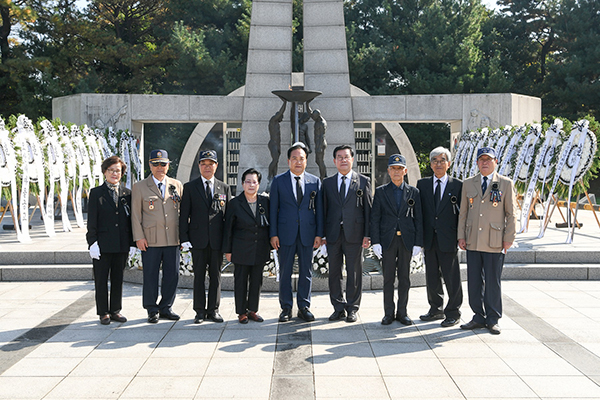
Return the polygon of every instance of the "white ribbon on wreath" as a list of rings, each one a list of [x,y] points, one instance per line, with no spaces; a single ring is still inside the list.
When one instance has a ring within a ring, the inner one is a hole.
[[[524,198],[521,210],[521,226],[518,233],[527,232],[527,224],[529,216],[529,211],[533,199],[538,178],[541,169],[542,169],[544,158],[553,142],[559,135],[558,131],[553,130],[554,124],[546,132],[545,139],[541,146],[534,162],[534,169],[531,175]]]
[[[118,154],[119,150],[119,140],[116,133],[112,127],[108,128],[107,142],[109,149],[109,154],[114,155]]]
[[[571,148],[565,165],[561,171],[559,178],[563,183],[567,181],[566,177],[569,176],[568,185],[568,192],[567,203],[569,208],[572,193],[574,185],[579,182],[591,166],[597,147],[595,135],[589,131],[589,120],[580,120],[573,125],[573,131],[578,137],[577,144]],[[566,243],[572,243],[573,237],[573,231],[570,224],[571,220],[569,217],[567,220],[567,227],[568,233]]]
[[[467,141],[462,154],[460,161],[460,165],[458,171],[458,175],[459,179],[466,179],[465,172],[466,166],[470,161],[470,156],[472,155],[472,151],[474,144],[475,138],[473,132],[470,132],[465,140]]]
[[[552,185],[550,190],[548,194],[548,200],[546,203],[544,210],[544,217],[546,216],[549,210],[550,200],[553,196],[561,174],[562,170],[564,169],[570,155],[576,136],[578,136],[578,130],[576,126],[574,126],[569,136],[568,140],[564,142],[560,150],[559,160],[557,164],[555,169],[555,173]],[[538,234],[538,238],[542,238],[545,233],[545,227],[543,223],[540,228],[540,233]],[[585,139],[584,134],[581,138]]]
[[[10,201],[12,205],[13,212],[17,214],[18,208],[17,182],[16,178],[17,160],[15,150],[8,131],[5,127],[4,121],[0,118],[0,191],[5,187],[10,187],[10,193],[11,197]],[[18,221],[15,225],[15,230],[18,242],[24,242]],[[13,216],[16,221],[17,215],[13,215]]]
[[[537,124],[534,124],[530,126],[528,134],[518,151],[516,165],[514,170],[512,179],[515,184],[517,181],[526,182],[529,175],[530,166],[534,153],[537,142],[541,134],[541,125]]]
[[[132,170],[131,172],[134,177],[136,182],[142,180],[142,173],[141,162],[138,151],[137,144],[137,140],[133,134],[129,134],[130,141],[129,145],[131,156]],[[135,171],[135,176],[134,174]]]
[[[85,144],[89,150],[90,161],[91,163],[91,171],[95,181],[99,184],[103,181],[103,176],[101,167],[103,160],[102,155],[99,148],[96,137],[91,129],[86,125],[84,125],[82,132]]]
[[[113,155],[110,150],[107,140],[103,133],[100,129],[94,129],[94,134],[97,140],[98,147],[101,153],[102,160],[104,160],[109,157]]]
[[[132,176],[131,167],[130,153],[129,144],[129,140],[127,132],[121,132],[119,147],[119,154],[126,166],[127,173],[126,174],[126,187],[131,189],[132,185],[132,181],[131,176]]]
[[[68,127],[59,124],[58,130],[59,134],[58,139],[62,149],[64,168],[65,173],[64,176],[65,180],[64,185],[61,181],[61,190],[60,194],[61,198],[61,210],[63,229],[66,233],[72,231],[72,226],[68,217],[67,209],[69,194],[74,198],[76,182],[76,159],[74,150],[70,139]],[[74,212],[79,227],[79,219],[80,217],[83,224],[83,219],[82,215],[79,215],[76,206]],[[73,191],[70,190],[70,183],[73,182]]]
[[[496,154],[498,158],[498,163],[501,158],[511,137],[512,128],[510,125],[506,125],[503,129],[501,129],[499,133],[499,137],[495,145]]]
[[[456,146],[456,152],[453,158],[455,161],[452,166],[452,175],[455,179],[459,177],[459,172],[460,162],[463,156],[464,150],[467,143],[467,137],[468,135],[465,131],[460,137],[457,145]]]
[[[480,148],[484,147],[487,138],[488,130],[487,128],[483,128],[481,132],[477,135],[477,144],[474,146],[471,158],[471,163],[469,173],[470,174],[464,177],[467,178],[476,175],[478,169],[477,164],[477,153]]]
[[[76,210],[75,214],[77,223],[80,228],[85,228],[85,224],[83,219],[82,202],[82,194],[84,183],[83,185],[84,178],[92,179],[87,154],[79,133],[79,129],[76,125],[72,125],[70,132],[70,138],[74,153],[75,159],[75,163],[77,167],[77,173],[74,182],[78,182],[74,186],[74,193],[75,193],[73,205]],[[91,183],[89,187],[93,187]]]
[[[510,173],[511,161],[513,156],[517,149],[517,145],[520,141],[526,129],[526,126],[520,126],[515,130],[505,151],[501,156],[500,161],[500,166],[498,169],[498,174],[506,176]]]
[[[65,184],[64,173],[65,166],[63,153],[58,141],[55,128],[49,120],[44,120],[40,123],[42,130],[43,136],[42,140],[47,153],[47,158],[46,163],[48,171],[48,177],[49,185],[48,194],[46,202],[46,217],[51,223],[53,229],[54,227],[54,203],[55,183],[58,182],[61,187]],[[64,221],[63,223],[63,231],[64,229]]]

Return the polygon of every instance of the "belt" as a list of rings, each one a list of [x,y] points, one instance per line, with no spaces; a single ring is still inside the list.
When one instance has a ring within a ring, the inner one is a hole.
[[[396,231],[396,235],[399,236],[401,236],[401,231]]]

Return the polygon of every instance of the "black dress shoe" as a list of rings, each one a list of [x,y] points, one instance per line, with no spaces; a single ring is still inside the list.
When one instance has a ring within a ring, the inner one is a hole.
[[[390,325],[394,321],[394,317],[387,315],[385,315],[382,320],[381,323],[383,325]]]
[[[357,321],[357,312],[354,310],[353,310],[349,312],[347,318],[346,317],[346,322],[352,323]]]
[[[337,321],[342,319],[346,317],[346,313],[345,310],[343,310],[337,311],[337,310],[333,312],[329,318],[329,321]]]
[[[450,327],[458,324],[461,321],[457,318],[447,318],[443,321],[441,322],[441,326],[444,327]]]
[[[287,322],[291,320],[292,316],[292,310],[288,308],[284,308],[280,314],[279,317],[279,322]]]
[[[499,325],[497,323],[495,324],[489,324],[487,325],[489,330],[491,334],[493,334],[497,335],[501,333],[501,329]]]
[[[478,323],[473,320],[472,320],[466,324],[461,325],[460,328],[466,330],[472,330],[476,329],[485,328],[486,326],[486,325]]]
[[[444,319],[444,313],[437,313],[427,312],[429,313],[419,316],[420,320],[428,322],[429,321],[439,320]]]
[[[249,311],[248,314],[248,318],[253,321],[258,322],[263,322],[264,320],[264,318],[258,314],[259,313],[253,311]]]
[[[217,312],[216,311],[212,313],[209,313],[207,318],[216,323],[222,323],[224,320],[221,315]]]
[[[194,324],[199,324],[203,322],[205,318],[205,314],[203,313],[197,313],[194,319]]]
[[[121,323],[127,322],[127,318],[122,315],[123,314],[117,313],[115,313],[110,315],[110,319]]]
[[[401,323],[404,325],[410,326],[408,325],[413,325],[413,322],[410,317],[406,316],[397,316],[396,319]]]
[[[158,323],[159,317],[158,312],[152,312],[148,314],[148,317],[147,322],[150,323]]]
[[[162,312],[159,314],[160,318],[171,320],[173,320],[175,321],[180,319],[180,316],[176,314],[170,310],[166,311],[168,312]]]
[[[100,316],[100,321],[102,325],[109,325],[111,320],[111,319],[108,313],[104,315]]]
[[[305,307],[300,309],[299,308],[297,316],[307,322],[311,322],[315,320],[315,318],[313,314],[310,311],[308,307]]]

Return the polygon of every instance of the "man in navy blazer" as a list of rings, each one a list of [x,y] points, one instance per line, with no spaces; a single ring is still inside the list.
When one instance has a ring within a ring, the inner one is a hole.
[[[346,318],[346,322],[356,322],[361,299],[362,285],[363,248],[368,248],[370,244],[369,233],[369,221],[372,202],[370,178],[352,171],[354,152],[351,146],[343,145],[335,148],[333,154],[334,160],[338,173],[323,180],[325,229],[327,249],[329,257],[329,280],[330,300],[334,308],[333,314],[329,318],[330,322]],[[345,300],[342,288],[342,274],[344,263],[344,258],[347,272]]]
[[[423,233],[421,203],[418,189],[405,183],[403,178],[407,173],[405,157],[399,154],[395,154],[389,157],[388,166],[388,172],[392,182],[376,188],[371,215],[371,240],[373,244],[373,251],[382,261],[384,280],[383,290],[385,315],[382,321],[382,325],[389,325],[396,319],[404,325],[414,324],[407,313],[408,294],[410,287],[410,261],[411,257],[419,254],[423,243]],[[398,303],[396,308],[394,302],[394,283],[397,272],[398,280]]]
[[[314,321],[314,316],[310,311],[312,279],[312,250],[321,246],[321,239],[324,235],[323,218],[323,195],[319,178],[305,171],[307,163],[308,150],[302,142],[296,142],[287,150],[289,171],[276,176],[271,184],[270,199],[270,234],[272,247],[278,251],[280,268],[279,300],[282,311],[279,317],[279,322],[285,322],[291,320],[293,302],[291,278],[295,255],[297,254],[299,270],[297,297],[298,316],[307,322]]]
[[[459,264],[457,254],[457,234],[462,186],[462,181],[449,177],[447,171],[451,163],[451,154],[449,150],[443,147],[437,147],[430,152],[430,166],[434,173],[433,177],[424,178],[418,181],[417,187],[420,191],[423,215],[424,237],[424,251],[426,268],[426,281],[427,295],[430,308],[426,314],[420,316],[421,320],[426,321],[443,320],[441,324],[445,328],[459,324],[461,314],[459,309],[462,303],[463,297]],[[443,309],[444,293],[442,285],[442,276],[445,283],[448,299],[447,305]]]

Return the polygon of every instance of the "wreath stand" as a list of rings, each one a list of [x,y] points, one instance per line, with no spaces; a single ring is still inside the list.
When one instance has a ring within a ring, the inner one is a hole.
[[[526,227],[526,231],[528,231],[529,227],[529,223],[533,215],[533,219],[539,220],[541,218],[537,214],[535,210],[535,206],[539,203],[543,208],[543,204],[539,191],[536,191],[535,196],[529,208],[527,215]],[[523,203],[519,201],[519,199],[523,199],[523,195],[519,194],[517,197],[517,204],[522,211]]]
[[[0,216],[0,226],[2,222],[5,215],[7,211],[11,211],[10,212],[13,222],[14,226],[17,226],[17,221],[16,219],[14,210],[11,201],[7,199],[7,203],[6,207],[4,207],[1,215]],[[1,195],[0,197],[1,199]]]

